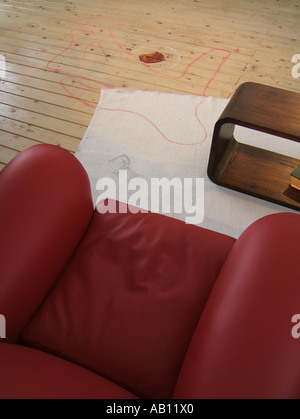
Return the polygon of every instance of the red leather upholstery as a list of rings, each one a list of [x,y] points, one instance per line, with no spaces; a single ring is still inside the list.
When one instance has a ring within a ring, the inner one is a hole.
[[[7,342],[16,342],[22,330],[48,292],[77,246],[89,223],[93,211],[89,180],[82,166],[70,153],[58,147],[49,145],[37,145],[21,153],[8,165],[0,173],[0,223],[1,241],[0,262],[1,270],[0,293],[0,313],[5,315],[7,323]]]
[[[1,373],[0,384],[0,398],[5,399],[47,399],[59,398],[74,399],[78,398],[82,399],[86,398],[125,399],[132,399],[137,398],[133,394],[116,385],[110,381],[79,366],[55,356],[33,349],[11,344],[0,344]]]
[[[300,398],[300,340],[292,336],[292,317],[300,311],[300,276],[298,256],[300,229],[300,214],[281,213],[262,218],[249,227],[238,240],[161,215],[146,213],[99,213],[93,210],[89,181],[83,168],[73,155],[58,147],[43,145],[33,147],[19,154],[0,174],[0,314],[5,315],[7,338],[1,342],[17,342],[19,346],[0,342],[0,398],[81,398],[88,397],[111,398],[130,398],[137,396],[156,398]]]
[[[154,398],[171,397],[185,353],[204,306],[226,257],[235,240],[227,236],[184,223],[169,217],[147,213],[109,213],[102,215],[96,211],[89,229],[75,255],[51,294],[26,328],[22,336],[27,345],[32,345],[60,354],[104,375],[143,396]]]
[[[292,325],[291,320],[294,314],[300,312],[300,283],[299,254],[300,216],[296,214],[286,214],[282,213],[264,217],[248,228],[237,241],[225,263],[202,315],[185,359],[174,396],[180,398],[300,398],[300,339],[294,340],[291,334]]]

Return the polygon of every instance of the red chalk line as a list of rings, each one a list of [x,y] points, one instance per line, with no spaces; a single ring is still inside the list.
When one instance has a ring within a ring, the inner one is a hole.
[[[213,48],[201,54],[189,63],[181,74],[177,76],[166,74],[152,67],[149,64],[138,61],[139,64],[144,66],[150,71],[164,77],[175,79],[181,79],[186,75],[192,65],[205,56],[215,51],[225,52],[226,54],[221,60],[212,76],[207,82],[201,94],[202,98],[195,108],[195,117],[203,129],[204,133],[203,138],[199,141],[187,144],[173,141],[166,136],[153,121],[146,116],[135,111],[120,109],[113,109],[100,107],[101,111],[122,112],[135,115],[142,118],[147,122],[167,141],[174,144],[190,146],[203,143],[207,138],[207,131],[199,116],[199,108],[206,98],[206,94],[207,90],[218,74],[222,67],[232,54],[229,50],[218,48]],[[75,28],[70,30],[70,41],[66,47],[58,54],[53,57],[46,65],[47,69],[67,76],[59,81],[67,94],[74,98],[84,105],[89,107],[96,108],[97,106],[81,99],[70,91],[65,82],[66,80],[71,78],[76,80],[81,86],[100,92],[102,88],[113,89],[120,93],[119,89],[89,77],[83,75],[65,71],[52,66],[53,62],[69,50],[73,45],[75,41],[75,32],[86,33],[86,30]],[[115,22],[114,25],[108,28],[108,32],[113,43],[121,50],[132,58],[137,59],[137,57],[129,51],[124,48],[114,35],[113,28],[123,25],[123,21],[110,18],[96,18],[97,21],[102,20]],[[98,46],[102,52],[105,62],[109,64],[109,57],[100,41],[94,41],[85,46],[83,56],[83,60],[99,63],[104,61],[87,58],[88,49],[94,46]],[[84,17],[79,19],[75,18],[75,22],[84,26],[88,29],[87,35],[95,35],[94,29],[87,23],[83,21],[94,19],[93,17]],[[99,87],[88,86],[88,82],[97,83]],[[235,50],[238,54],[239,49]]]

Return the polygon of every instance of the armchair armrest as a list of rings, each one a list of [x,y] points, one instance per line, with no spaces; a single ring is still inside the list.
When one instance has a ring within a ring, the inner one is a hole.
[[[78,160],[69,152],[57,146],[42,144],[31,147],[18,154],[0,173],[0,235],[1,239],[0,248],[0,313],[6,317],[6,339],[0,339],[5,342],[17,342],[20,334],[25,325],[43,300],[68,261],[88,227],[93,211],[93,207],[88,176]]]
[[[222,268],[197,327],[182,368],[175,393],[176,398],[281,398],[300,398],[300,339],[295,339],[292,335],[292,317],[300,311],[300,282],[299,259],[300,214],[279,213],[264,217],[252,224],[237,240]]]

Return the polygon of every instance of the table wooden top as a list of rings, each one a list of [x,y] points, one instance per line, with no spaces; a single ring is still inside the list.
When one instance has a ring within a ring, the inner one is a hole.
[[[294,92],[256,83],[248,82],[241,85],[236,91],[229,104],[224,111],[220,118],[220,123],[224,123],[225,118],[236,124],[268,133],[300,142],[300,94]]]

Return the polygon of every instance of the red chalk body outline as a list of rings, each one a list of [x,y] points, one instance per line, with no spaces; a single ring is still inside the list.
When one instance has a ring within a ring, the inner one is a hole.
[[[161,71],[154,68],[150,65],[141,61],[138,62],[152,72],[161,76],[176,79],[181,79],[186,75],[191,66],[205,56],[215,51],[219,51],[226,52],[226,56],[224,56],[211,77],[206,84],[201,94],[202,98],[195,108],[195,117],[203,129],[204,135],[202,140],[188,144],[170,140],[159,128],[154,122],[144,115],[134,111],[122,109],[114,109],[102,107],[98,108],[104,111],[117,112],[123,112],[141,117],[153,126],[162,137],[168,142],[179,145],[194,145],[203,143],[207,138],[207,131],[199,116],[199,108],[205,100],[207,90],[218,74],[222,67],[232,54],[229,50],[218,48],[212,48],[198,56],[188,64],[184,70],[180,75],[176,76],[170,74],[166,74]],[[90,107],[95,108],[98,106],[80,99],[69,90],[64,82],[65,80],[70,78],[75,79],[81,85],[90,89],[101,92],[101,88],[113,89],[118,92],[121,92],[118,88],[85,76],[79,74],[67,72],[56,68],[52,68],[52,64],[56,59],[64,54],[67,50],[71,48],[75,40],[75,32],[86,33],[83,29],[74,28],[70,30],[70,42],[60,53],[56,55],[46,64],[46,68],[51,71],[66,75],[60,82],[67,94],[74,98],[84,105]],[[125,53],[132,58],[137,59],[137,57],[129,51],[124,48],[116,38],[113,32],[113,28],[123,25],[122,21],[112,18],[104,18],[100,17],[95,20],[103,20],[115,22],[113,26],[108,28],[109,35],[113,43]],[[89,47],[98,45],[103,54],[106,63],[109,63],[109,58],[105,50],[100,41],[96,41],[86,45],[83,55],[83,60],[99,63],[104,61],[90,59],[86,57]],[[87,27],[89,31],[89,35],[95,35],[94,29],[88,24],[81,20],[87,20],[96,19],[92,17],[83,17],[79,19],[75,17],[75,22]],[[96,83],[100,86],[96,88],[88,85],[88,82]],[[235,50],[238,54],[239,49]]]

